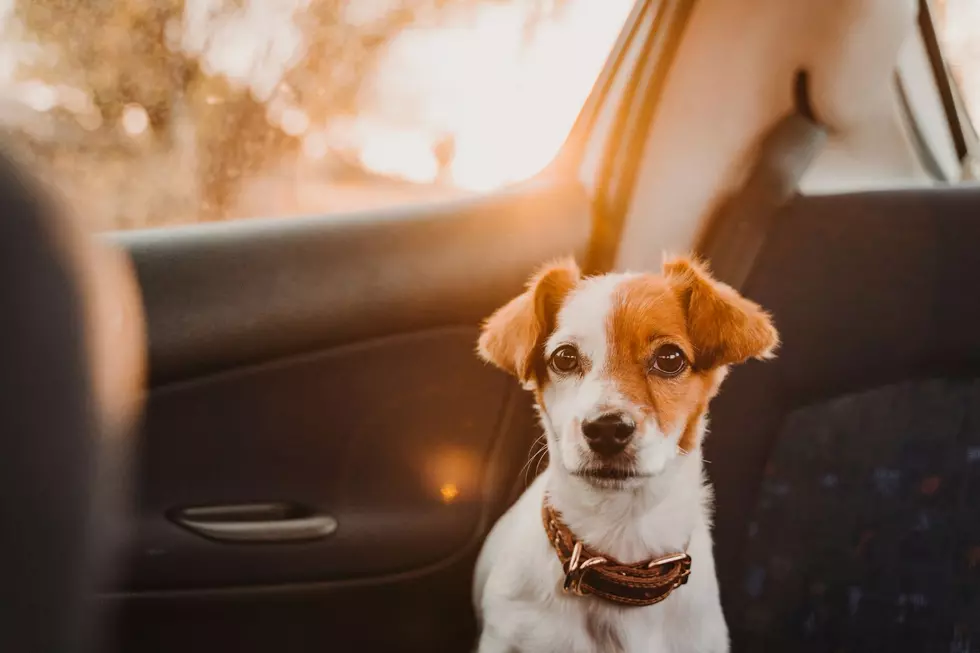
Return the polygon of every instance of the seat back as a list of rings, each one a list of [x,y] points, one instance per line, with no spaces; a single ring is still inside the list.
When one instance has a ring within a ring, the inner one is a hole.
[[[0,538],[0,651],[76,651],[87,627],[86,604],[92,562],[89,532],[96,459],[93,390],[88,368],[82,300],[50,211],[34,188],[6,159],[0,162],[0,394],[0,513],[4,521]]]
[[[717,497],[716,552],[725,608],[733,636],[734,650],[970,650],[962,642],[980,643],[978,592],[980,561],[980,388],[980,295],[973,286],[980,280],[980,188],[956,188],[797,198],[775,218],[741,290],[771,311],[784,341],[776,361],[750,364],[734,370],[712,408],[712,429],[704,452]]]
[[[0,154],[0,519],[0,651],[35,653],[84,651],[94,642],[96,619],[94,594],[114,554],[125,522],[119,509],[131,441],[129,430],[140,407],[145,352],[141,303],[135,281],[125,261],[117,254],[101,250],[75,230],[42,187],[9,159]]]

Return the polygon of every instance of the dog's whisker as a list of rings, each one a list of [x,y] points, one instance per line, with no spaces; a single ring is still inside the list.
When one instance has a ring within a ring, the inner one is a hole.
[[[538,447],[529,452],[529,456],[524,465],[522,469],[522,473],[527,471],[536,456],[541,449]]]
[[[533,460],[534,456],[536,455],[536,451],[530,455],[528,459],[523,466],[520,473],[522,475],[525,477],[525,485],[527,482],[527,474],[530,465]]]
[[[532,442],[529,448],[530,454],[520,473],[524,475],[526,486],[528,483],[528,479],[527,475],[534,458],[548,445],[544,442],[545,434],[542,434]],[[539,444],[541,447],[537,448]]]
[[[541,451],[541,455],[539,456],[537,464],[535,470],[536,477],[540,472],[540,468],[545,459],[547,451],[547,447],[543,447]]]
[[[530,465],[536,457],[538,459],[538,463],[535,468],[535,474],[536,476],[540,467],[540,463],[543,459],[544,455],[547,450],[547,445],[542,445],[532,456],[525,468],[525,487],[530,483],[530,479],[527,477],[530,470]]]
[[[542,434],[535,439],[529,446],[529,456],[533,457],[533,453],[538,445],[542,444],[542,441],[545,436],[546,435]],[[530,461],[530,457],[528,461]]]

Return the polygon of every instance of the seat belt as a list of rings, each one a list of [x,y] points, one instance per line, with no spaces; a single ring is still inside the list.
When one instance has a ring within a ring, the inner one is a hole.
[[[808,75],[802,70],[797,73],[794,85],[795,110],[777,122],[762,136],[756,161],[742,185],[722,202],[712,215],[696,249],[697,254],[709,263],[715,277],[739,290],[745,284],[775,218],[797,195],[800,180],[826,142],[827,130],[815,117],[809,98]]]

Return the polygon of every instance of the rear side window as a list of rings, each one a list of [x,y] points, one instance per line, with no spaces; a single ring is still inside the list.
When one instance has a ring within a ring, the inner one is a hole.
[[[329,213],[422,202],[492,190],[534,175],[549,163],[565,139],[633,4],[632,0],[0,0],[0,122],[8,142],[52,181],[88,227],[95,230],[132,229],[228,219]]]
[[[958,97],[973,127],[980,121],[980,0],[932,0],[931,11],[946,63],[958,91]]]

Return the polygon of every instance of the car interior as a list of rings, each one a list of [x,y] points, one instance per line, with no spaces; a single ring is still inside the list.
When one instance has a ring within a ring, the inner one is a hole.
[[[931,2],[907,0],[638,0],[565,145],[549,168],[527,181],[476,197],[349,214],[238,220],[89,236],[71,230],[71,210],[11,159],[0,168],[2,345],[0,420],[0,514],[4,514],[1,650],[165,652],[470,651],[477,637],[469,589],[476,556],[489,529],[540,470],[526,464],[540,430],[526,392],[474,354],[480,322],[520,290],[534,267],[572,253],[588,272],[658,269],[664,252],[696,251],[724,281],[771,312],[783,340],[775,360],[734,369],[713,406],[704,456],[715,493],[715,556],[733,651],[980,651],[980,330],[980,297],[971,286],[980,276],[980,189],[969,183],[978,144],[937,42]]]

